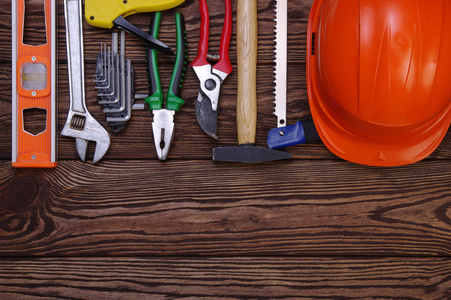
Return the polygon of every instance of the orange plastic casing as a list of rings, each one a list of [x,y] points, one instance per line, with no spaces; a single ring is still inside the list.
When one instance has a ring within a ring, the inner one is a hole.
[[[395,166],[413,163],[427,157],[437,148],[446,134],[451,122],[451,1],[437,0],[315,0],[311,12],[308,25],[307,76],[309,102],[315,125],[324,144],[336,155],[351,162],[375,166]]]
[[[56,118],[57,114],[56,99],[56,21],[56,0],[45,0],[46,43],[38,46],[27,45],[23,43],[24,30],[25,0],[12,0],[12,34],[13,38],[12,69],[12,148],[12,166],[17,167],[55,167],[57,163],[57,150],[56,131],[57,123]],[[23,67],[28,64],[35,64],[46,67],[46,82],[45,87],[37,89],[24,88],[22,82],[26,76],[23,72]],[[24,129],[24,111],[28,109],[40,109],[46,112],[45,130],[37,135],[33,135]]]

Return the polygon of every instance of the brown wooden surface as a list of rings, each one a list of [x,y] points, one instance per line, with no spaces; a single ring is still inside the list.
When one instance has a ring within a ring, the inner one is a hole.
[[[59,166],[52,170],[15,169],[11,168],[11,34],[10,1],[0,0],[0,162],[0,299],[131,299],[216,298],[277,299],[298,298],[321,299],[451,299],[451,131],[436,151],[426,160],[412,165],[394,168],[378,168],[361,166],[340,160],[319,143],[286,148],[294,156],[290,160],[261,164],[232,164],[211,162],[212,146],[237,144],[235,109],[237,78],[235,70],[225,81],[221,94],[217,142],[206,136],[197,125],[194,106],[197,95],[197,80],[192,69],[188,70],[183,92],[186,103],[175,117],[175,138],[166,162],[157,161],[151,131],[151,111],[135,111],[125,130],[112,136],[112,144],[105,158],[96,165],[79,161],[73,139],[59,136]],[[305,77],[305,43],[308,16],[312,1],[289,1],[289,31],[288,124],[309,116]],[[258,1],[259,34],[258,57],[258,119],[256,144],[265,147],[267,131],[277,124],[272,114],[273,68],[273,1]],[[84,21],[86,84],[88,108],[95,118],[108,127],[90,80],[101,42],[110,43],[111,31],[91,27]],[[177,11],[185,14],[191,61],[196,55],[200,19],[197,1],[188,1],[164,16],[160,37],[174,47],[174,21],[171,13]],[[59,1],[59,24],[58,127],[62,128],[69,109],[63,3]],[[143,43],[127,34],[127,54],[136,68],[136,92],[147,93]],[[211,53],[217,51],[222,28],[223,4],[210,6],[211,35],[210,40]],[[164,88],[168,85],[172,66],[171,59],[160,54],[160,70]],[[130,21],[145,30],[148,25],[148,14],[128,16]],[[234,29],[230,54],[233,66],[236,71],[236,33]],[[234,9],[234,28],[236,23],[236,1],[232,1]],[[88,156],[92,158],[94,147],[90,146]]]
[[[45,258],[5,259],[0,267],[0,288],[4,297],[26,299],[48,298],[77,299],[177,299],[183,298],[196,299],[206,299],[214,296],[221,299],[299,299],[303,298],[316,299],[449,299],[451,294],[446,285],[451,269],[448,259],[440,258],[427,259],[421,258],[299,258],[295,257],[239,258],[180,258],[169,257],[161,258]]]

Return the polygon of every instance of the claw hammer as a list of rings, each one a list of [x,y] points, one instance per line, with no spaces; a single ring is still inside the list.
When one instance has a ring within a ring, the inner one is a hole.
[[[288,153],[267,148],[255,146],[257,118],[257,89],[256,84],[258,35],[257,0],[238,0],[237,11],[237,63],[238,81],[237,104],[237,124],[238,142],[239,146],[229,147],[217,147],[213,148],[213,161],[239,162],[264,162],[288,158],[292,155]]]

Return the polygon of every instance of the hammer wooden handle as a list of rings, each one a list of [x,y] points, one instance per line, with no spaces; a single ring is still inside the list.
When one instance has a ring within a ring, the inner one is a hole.
[[[257,58],[258,30],[257,21],[257,0],[238,0],[237,7],[237,58],[238,80],[237,103],[237,122],[238,144],[254,144],[256,135],[257,113],[257,101],[256,80]]]

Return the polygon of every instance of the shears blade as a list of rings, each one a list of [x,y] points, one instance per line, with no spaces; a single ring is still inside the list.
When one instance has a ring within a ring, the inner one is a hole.
[[[196,103],[196,115],[198,123],[204,132],[211,137],[218,140],[217,131],[217,126],[218,110],[213,111],[211,102],[209,98],[204,96],[200,91]]]

